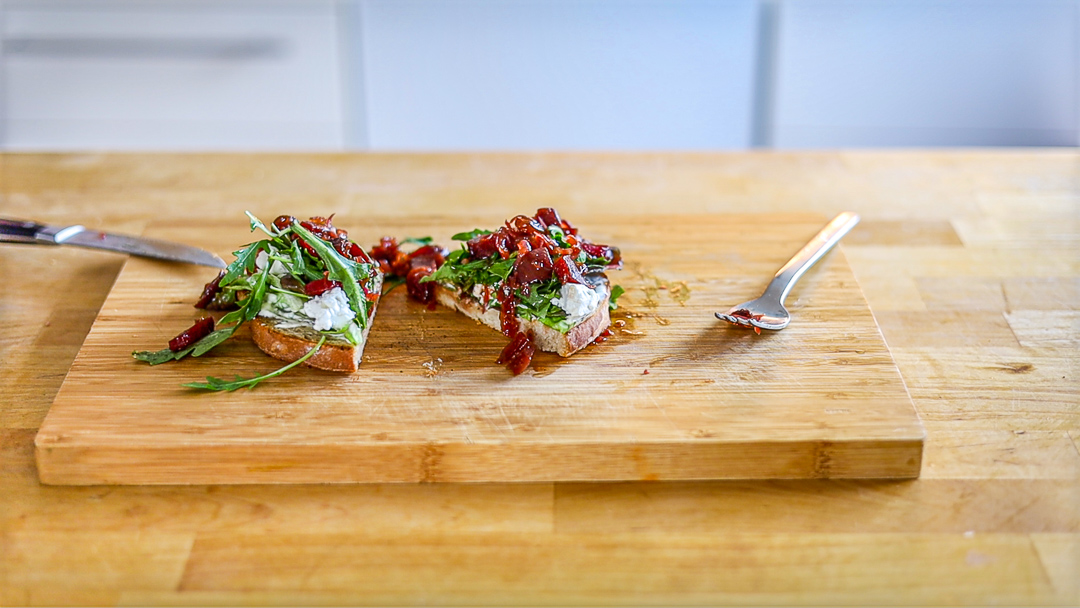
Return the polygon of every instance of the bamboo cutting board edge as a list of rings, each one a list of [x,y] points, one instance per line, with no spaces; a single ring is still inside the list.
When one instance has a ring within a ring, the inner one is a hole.
[[[285,448],[248,445],[209,448],[196,451],[184,448],[147,450],[146,446],[132,446],[103,452],[90,448],[36,445],[41,483],[56,485],[133,485],[309,483],[349,484],[354,483],[499,483],[524,481],[512,472],[533,470],[526,482],[681,481],[720,479],[909,479],[919,477],[924,435],[915,435],[906,439],[881,440],[760,442],[724,443],[705,440],[690,445],[673,442],[626,445],[596,444],[533,445],[531,449],[495,445],[441,444],[412,445],[292,446]],[[333,460],[336,466],[326,467],[327,460]],[[891,465],[882,466],[886,454]]]

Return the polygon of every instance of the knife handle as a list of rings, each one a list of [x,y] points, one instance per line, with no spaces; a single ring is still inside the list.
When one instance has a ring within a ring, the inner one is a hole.
[[[35,222],[4,219],[0,218],[0,242],[42,244],[48,244],[49,241],[36,238],[37,233],[46,226]]]

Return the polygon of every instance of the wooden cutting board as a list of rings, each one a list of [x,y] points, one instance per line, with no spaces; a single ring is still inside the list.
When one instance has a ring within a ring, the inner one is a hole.
[[[611,276],[628,290],[615,314],[615,337],[566,359],[539,353],[531,370],[516,378],[494,363],[506,338],[447,309],[428,310],[398,289],[383,297],[360,372],[348,376],[299,367],[254,389],[213,395],[180,387],[208,375],[249,377],[276,369],[280,364],[261,354],[243,332],[205,357],[152,367],[131,359],[132,350],[157,349],[203,314],[191,306],[215,270],[132,258],[126,263],[69,372],[35,441],[40,480],[50,484],[178,484],[656,480],[743,478],[911,478],[919,475],[924,432],[896,367],[841,250],[833,251],[805,275],[787,301],[794,319],[788,329],[759,335],[718,322],[712,314],[758,294],[776,269],[825,223],[820,216],[571,217],[589,239],[621,246],[628,268]],[[336,218],[363,245],[383,235],[432,236],[445,244],[456,231],[495,224],[502,218]],[[153,226],[146,234],[206,247],[231,260],[230,252],[253,239],[243,218],[227,228],[192,225]]]

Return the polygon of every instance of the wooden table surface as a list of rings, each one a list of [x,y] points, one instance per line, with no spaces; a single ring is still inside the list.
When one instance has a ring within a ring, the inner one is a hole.
[[[905,481],[760,481],[460,485],[53,487],[39,485],[33,457],[33,439],[123,261],[116,255],[59,248],[0,246],[0,605],[91,604],[1057,604],[1080,604],[1080,312],[1080,154],[1073,150],[700,154],[0,155],[0,215],[138,233],[152,219],[202,217],[234,223],[245,208],[267,218],[282,212],[362,217],[364,213],[503,216],[553,205],[569,217],[595,212],[740,213],[858,211],[864,219],[842,244],[928,432],[920,479]]]

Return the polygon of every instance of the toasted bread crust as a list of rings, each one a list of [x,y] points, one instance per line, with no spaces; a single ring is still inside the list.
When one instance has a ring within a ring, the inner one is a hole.
[[[593,342],[610,324],[609,308],[605,299],[592,314],[565,334],[538,321],[533,321],[517,318],[519,331],[532,333],[534,345],[540,350],[547,352],[554,352],[563,357],[568,357]],[[435,290],[436,299],[440,304],[456,310],[475,320],[496,330],[501,332],[501,323],[498,308],[483,309],[477,300],[461,292],[449,289],[441,285],[436,285]]]
[[[317,344],[320,334],[313,329],[307,328],[291,328],[285,329],[277,327],[279,322],[271,318],[258,317],[251,322],[252,338],[258,348],[271,357],[287,362],[293,362],[304,356]],[[305,361],[304,365],[323,370],[350,373],[358,371],[371,323],[362,333],[360,344],[355,346],[343,340],[334,340],[328,339],[312,357]]]

